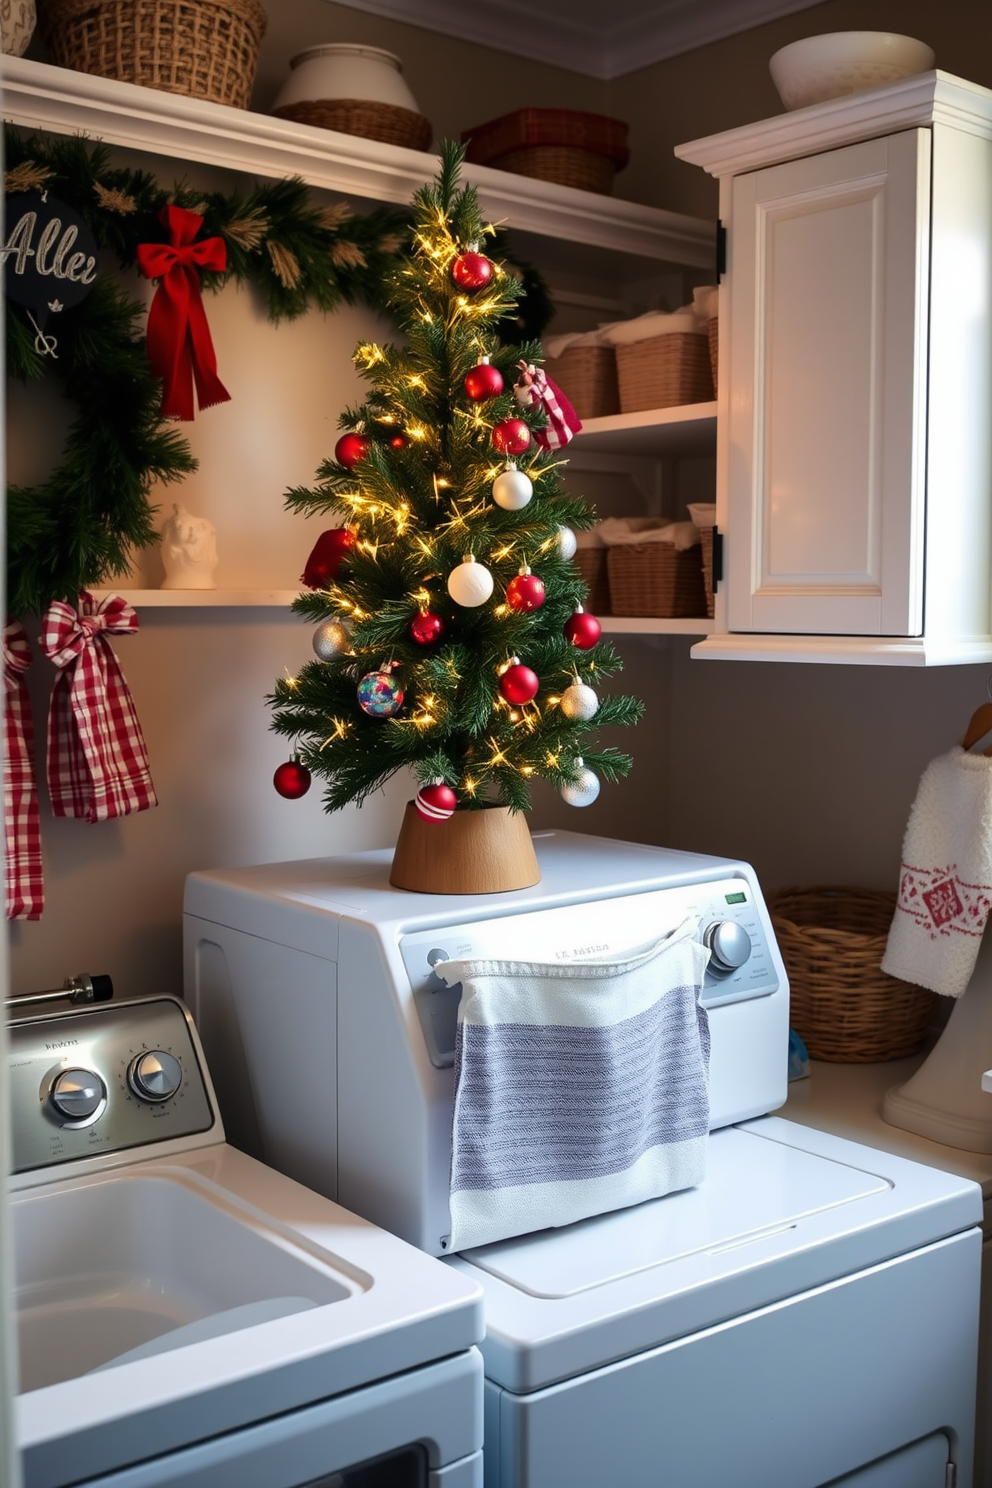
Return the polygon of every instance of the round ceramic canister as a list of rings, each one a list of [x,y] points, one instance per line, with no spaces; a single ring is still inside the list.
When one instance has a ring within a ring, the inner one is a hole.
[[[352,99],[378,102],[418,112],[418,105],[402,75],[401,58],[390,52],[376,47],[349,43],[328,43],[309,48],[290,59],[291,72],[273,104],[274,110],[302,102],[337,99]]]

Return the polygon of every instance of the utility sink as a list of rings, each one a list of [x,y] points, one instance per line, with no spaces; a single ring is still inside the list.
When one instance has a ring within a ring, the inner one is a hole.
[[[122,1363],[349,1298],[363,1290],[363,1277],[333,1269],[294,1235],[242,1205],[200,1175],[177,1168],[125,1173],[23,1192],[12,1197],[16,1290],[22,1392],[69,1380],[112,1363]]]

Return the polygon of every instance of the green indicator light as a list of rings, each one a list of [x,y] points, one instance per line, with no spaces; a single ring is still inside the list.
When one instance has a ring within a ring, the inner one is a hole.
[[[744,892],[730,893],[725,895],[725,901],[728,905],[733,904],[744,903],[748,901]]]

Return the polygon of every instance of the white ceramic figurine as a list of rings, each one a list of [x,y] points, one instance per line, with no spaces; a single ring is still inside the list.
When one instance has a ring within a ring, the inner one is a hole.
[[[164,523],[161,535],[161,551],[165,574],[162,589],[211,589],[215,587],[214,574],[218,561],[215,526],[207,519],[193,515],[176,502],[173,506],[173,515]]]

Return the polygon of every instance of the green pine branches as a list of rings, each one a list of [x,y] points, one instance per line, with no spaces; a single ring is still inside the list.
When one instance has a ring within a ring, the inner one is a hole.
[[[388,291],[404,344],[359,346],[354,358],[370,389],[364,402],[342,414],[341,428],[361,435],[365,457],[345,466],[330,458],[318,469],[315,487],[289,491],[286,505],[301,512],[326,514],[353,533],[354,544],[327,586],[301,595],[293,609],[315,622],[345,621],[351,642],[329,660],[306,663],[297,678],[278,682],[271,698],[274,730],[292,740],[306,766],[326,781],[324,805],[330,811],[364,799],[401,767],[410,767],[420,782],[444,781],[468,809],[493,800],[519,811],[529,808],[531,783],[542,778],[559,788],[576,780],[583,765],[609,782],[631,767],[627,755],[589,743],[591,730],[637,721],[641,703],[600,690],[621,663],[609,644],[582,651],[565,639],[564,626],[585,598],[585,586],[563,548],[562,529],[587,529],[596,519],[587,504],[564,489],[561,457],[534,440],[516,462],[532,483],[533,497],[518,509],[506,509],[493,498],[493,484],[507,466],[493,431],[508,420],[524,420],[534,437],[547,423],[542,408],[521,407],[514,393],[519,361],[540,363],[540,344],[503,348],[496,328],[515,314],[520,282],[497,263],[488,282],[472,287],[455,282],[466,254],[485,253],[494,231],[483,219],[474,189],[459,187],[460,147],[447,145],[437,178],[414,197],[413,255],[396,270]],[[469,554],[493,576],[492,594],[479,605],[458,604],[449,591],[448,579]],[[378,671],[402,688],[403,705],[383,716],[369,716],[357,702],[360,679]],[[513,704],[501,694],[501,673],[516,659],[537,674],[540,689],[532,702]],[[527,567],[544,583],[544,603],[526,612],[508,602],[507,585]],[[474,401],[465,380],[487,356],[502,375],[503,391]],[[561,696],[578,681],[595,690],[600,702],[592,720],[578,718]],[[429,644],[418,643],[415,622],[426,614],[439,619],[442,634]]]

